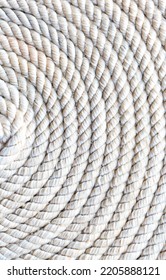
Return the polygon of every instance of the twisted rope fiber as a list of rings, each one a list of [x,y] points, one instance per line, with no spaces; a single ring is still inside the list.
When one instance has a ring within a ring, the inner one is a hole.
[[[165,116],[166,108],[166,1],[162,0],[24,0],[0,0],[0,259],[89,259],[166,259],[166,120]]]

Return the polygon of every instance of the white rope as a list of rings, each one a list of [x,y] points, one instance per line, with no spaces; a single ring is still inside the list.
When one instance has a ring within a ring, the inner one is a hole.
[[[0,0],[0,259],[157,259],[166,259],[166,120],[165,116],[166,104],[166,2],[161,0]]]

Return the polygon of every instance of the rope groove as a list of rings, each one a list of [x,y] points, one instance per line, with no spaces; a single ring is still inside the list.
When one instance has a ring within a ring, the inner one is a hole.
[[[0,259],[89,259],[166,259],[166,117],[166,3],[162,0],[36,0],[0,0]]]

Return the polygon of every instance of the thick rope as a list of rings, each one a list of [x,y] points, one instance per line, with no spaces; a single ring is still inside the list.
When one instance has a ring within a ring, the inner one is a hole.
[[[143,259],[166,259],[166,105],[166,1],[159,0],[0,0],[0,259]]]

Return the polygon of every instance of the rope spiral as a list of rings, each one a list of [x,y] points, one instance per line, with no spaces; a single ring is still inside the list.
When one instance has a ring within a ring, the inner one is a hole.
[[[33,259],[75,259],[80,260],[133,259],[166,259],[166,72],[166,1],[160,0],[0,0],[0,259]]]

